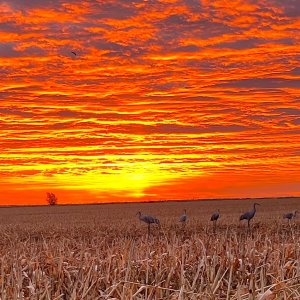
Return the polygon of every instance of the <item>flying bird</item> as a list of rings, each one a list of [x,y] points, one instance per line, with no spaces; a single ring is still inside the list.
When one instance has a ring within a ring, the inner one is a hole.
[[[77,56],[76,52],[72,51],[70,52],[75,55],[76,56]]]
[[[296,211],[284,214],[283,216],[284,220],[285,218],[289,220],[288,221],[292,220],[292,219],[296,218],[296,214],[298,213],[297,209]]]
[[[148,215],[143,215],[140,211],[136,214],[139,216],[139,220],[144,222],[148,224],[148,236],[150,233],[150,225],[153,224],[158,224],[156,225],[160,226],[160,220],[155,217]]]
[[[245,213],[240,216],[240,220],[247,220],[248,222],[248,230],[250,227],[250,220],[255,216],[256,210],[256,206],[261,204],[257,203],[254,203],[253,208],[252,210]]]
[[[179,221],[180,222],[181,222],[183,226],[186,222],[187,220],[186,208],[185,210],[184,208],[184,212],[183,215],[180,216]]]
[[[213,213],[210,220],[213,221],[213,231],[215,232],[217,220],[218,220],[220,216],[220,213],[219,208],[217,211]]]

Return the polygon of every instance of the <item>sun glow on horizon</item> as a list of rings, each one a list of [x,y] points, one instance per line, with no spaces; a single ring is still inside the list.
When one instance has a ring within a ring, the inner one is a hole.
[[[151,5],[146,1],[76,1],[54,0],[37,1],[5,0],[0,2],[0,100],[0,204],[43,203],[45,191],[56,192],[63,203],[129,201],[167,199],[283,196],[287,195],[300,196],[300,112],[299,105],[300,89],[299,48],[300,42],[299,9],[294,1],[263,0],[259,3],[237,1],[234,6],[223,0],[212,1],[152,1]]]

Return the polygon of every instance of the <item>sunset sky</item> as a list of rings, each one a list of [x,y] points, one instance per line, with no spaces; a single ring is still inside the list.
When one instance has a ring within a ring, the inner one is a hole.
[[[298,0],[213,0],[89,0],[74,1],[58,0],[0,1],[0,204],[45,204],[46,192],[54,192],[61,203],[69,203],[239,197],[300,196],[300,6]]]

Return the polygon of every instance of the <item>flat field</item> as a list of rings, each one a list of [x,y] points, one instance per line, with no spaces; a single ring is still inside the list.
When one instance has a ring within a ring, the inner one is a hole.
[[[0,299],[74,299],[234,299],[300,299],[300,224],[297,218],[290,223],[282,218],[283,214],[300,208],[300,198],[284,199],[233,200],[114,204],[43,207],[0,207]],[[156,225],[151,226],[151,235],[147,236],[147,224],[140,222],[136,215],[138,211],[160,218],[161,228]],[[240,214],[251,209],[254,202],[260,203],[249,232],[245,223],[239,221]],[[216,209],[220,209],[221,215],[216,232],[213,233],[210,216]],[[184,227],[178,221],[185,207],[189,219]]]

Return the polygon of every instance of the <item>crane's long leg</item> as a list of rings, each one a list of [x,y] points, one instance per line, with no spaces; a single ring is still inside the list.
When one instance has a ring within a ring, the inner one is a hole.
[[[248,221],[248,230],[250,230],[250,218]]]
[[[213,233],[217,232],[216,231],[216,220],[213,220]]]

